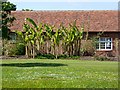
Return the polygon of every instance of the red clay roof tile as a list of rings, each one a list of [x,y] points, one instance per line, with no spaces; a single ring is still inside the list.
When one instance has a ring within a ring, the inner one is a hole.
[[[12,15],[16,17],[16,19],[13,24],[14,25],[10,28],[12,31],[16,30],[20,30],[22,31],[23,30],[22,26],[23,28],[24,19],[27,18],[32,18],[37,24],[41,22],[46,23],[52,24],[56,26],[57,28],[62,21],[65,26],[68,26],[68,24],[74,22],[72,21],[77,20],[76,22],[78,26],[81,26],[84,21],[85,29],[85,31],[89,29],[87,29],[88,27],[88,22],[90,23],[89,32],[98,32],[102,31],[109,32],[116,32],[120,31],[118,28],[118,11],[105,10],[104,12],[104,10],[98,11],[99,10],[93,11],[83,11],[77,10],[79,11],[74,11],[70,10],[72,11],[14,11],[13,10]]]

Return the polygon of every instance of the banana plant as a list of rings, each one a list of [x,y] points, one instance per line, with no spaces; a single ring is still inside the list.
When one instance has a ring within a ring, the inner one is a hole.
[[[25,31],[25,35],[24,33],[25,37],[26,47],[26,52],[28,52],[28,48],[32,49],[29,47],[27,47],[31,45],[32,48],[33,46],[32,45],[34,42],[34,33],[35,35],[33,28],[31,28],[31,27],[28,23],[27,25],[27,21],[29,21],[29,19],[27,18],[25,18],[25,23],[23,27]],[[30,51],[32,51],[31,49]],[[34,51],[33,52],[34,54]],[[33,57],[34,57],[34,56],[33,55]]]
[[[54,51],[55,53],[54,53],[57,59],[58,55],[58,49],[61,39],[62,35],[60,29],[56,29],[56,30],[55,34],[53,34],[51,39],[52,41],[52,45],[54,49]],[[56,51],[57,52],[55,52],[55,51]]]
[[[31,36],[30,41],[33,47],[33,59],[35,56],[35,48],[37,47],[34,47],[38,45],[40,47],[40,45],[44,43],[44,39],[43,30],[43,26],[41,22],[37,27],[37,24],[34,22],[35,21],[29,18],[25,19],[32,24],[31,25],[34,27],[31,27],[30,32],[31,30],[30,38]],[[38,51],[40,49],[39,47]],[[38,44],[37,43],[38,40]]]
[[[81,42],[82,36],[83,38],[83,32],[84,28],[83,26],[80,30],[78,27],[77,25],[76,27],[76,19],[71,25],[70,23],[68,28],[67,28],[64,27],[64,29],[62,25],[62,31],[64,35],[63,38],[63,44],[65,45],[63,45],[65,48],[66,53],[68,51],[69,56],[74,54],[72,53],[74,52],[78,52],[79,54],[80,48],[80,42],[79,44],[78,41]],[[73,47],[73,43],[74,44],[76,45],[74,49]]]
[[[82,25],[82,26],[79,30],[79,28],[76,24],[76,20],[72,23],[74,24],[70,24],[70,28],[71,28],[74,36],[74,40],[72,44],[75,43],[75,47],[76,47],[78,48],[74,48],[75,55],[80,55],[81,42],[82,36],[83,38],[84,25]],[[72,49],[72,51],[73,51],[73,50]]]
[[[28,58],[28,47],[29,39],[28,35],[29,37],[29,32],[30,26],[28,24],[24,23],[23,28],[23,29],[25,33],[24,34],[20,31],[16,31],[17,35],[22,39],[25,45],[26,50],[24,51],[26,51],[26,55]]]
[[[70,57],[70,46],[72,42],[74,39],[74,37],[71,30],[68,28],[66,28],[62,30],[64,35],[63,38],[63,45],[65,48],[65,52],[69,54]]]
[[[66,27],[61,24],[60,27],[61,28],[54,28],[56,27],[51,25],[45,24],[44,25],[41,23],[38,25],[34,22],[35,21],[29,18],[26,18],[25,21],[23,28],[25,32],[24,34],[21,32],[17,32],[17,34],[21,36],[21,39],[22,37],[25,43],[26,49],[26,56],[28,56],[28,45],[30,45],[33,47],[31,48],[33,53],[32,52],[33,59],[35,56],[35,50],[37,45],[39,45],[39,47],[46,41],[51,41],[51,45],[54,51],[53,52],[54,56],[55,54],[57,59],[58,55],[58,50],[57,46],[58,48],[61,40],[62,40],[62,44],[64,48],[65,46],[65,52],[67,52],[67,54],[72,55],[73,55],[73,51],[78,52],[79,54],[81,44],[81,40],[83,36],[84,26],[84,25],[79,29],[77,25],[76,26],[76,21],[73,22],[75,23],[69,24],[69,27]],[[76,45],[77,51],[75,51],[73,47],[74,43],[76,43]],[[45,31],[45,34],[42,32]],[[55,30],[56,32],[52,31]],[[29,22],[29,24],[26,23]],[[37,49],[39,50],[41,49]]]
[[[53,41],[52,40],[54,33],[53,28],[54,30],[54,26],[46,24],[44,24],[45,35],[45,39],[47,42],[47,46],[49,41],[50,41],[52,47],[49,48],[53,48],[50,50],[53,51],[53,55],[54,54]]]
[[[36,43],[38,54],[40,50],[40,48],[44,43],[45,42],[44,37],[43,28],[43,24],[41,23],[37,26],[36,37]]]
[[[54,33],[53,28],[54,30],[54,26],[46,24],[44,24],[44,28],[46,32],[46,39],[49,40],[53,37],[52,36]]]

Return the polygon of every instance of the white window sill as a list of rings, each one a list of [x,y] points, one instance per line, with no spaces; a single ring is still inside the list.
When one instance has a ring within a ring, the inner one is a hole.
[[[95,51],[112,51],[112,49],[98,49]]]

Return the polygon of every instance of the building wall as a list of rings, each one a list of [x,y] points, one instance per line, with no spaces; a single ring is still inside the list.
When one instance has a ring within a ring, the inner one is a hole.
[[[118,43],[118,59],[120,62],[120,32],[119,34],[118,38],[119,36]]]
[[[112,38],[113,48],[112,50],[96,50],[96,55],[101,56],[115,57],[116,57],[120,56],[120,33],[116,32],[117,33],[113,32],[109,32],[105,33],[105,31],[103,35],[100,36],[103,37],[111,37]],[[89,33],[89,37],[94,37],[98,34],[96,33],[91,33],[93,32]]]
[[[114,49],[107,51],[109,50],[97,50],[95,51],[95,55],[102,56],[112,57],[116,57],[120,56],[120,37],[119,39],[120,33],[114,33],[110,32],[112,33],[108,32],[110,33],[105,33],[102,35],[100,36],[103,37],[111,37],[112,38],[113,48]],[[45,45],[40,46],[40,50],[39,48],[40,51],[38,52],[46,54],[52,53],[50,54],[56,53],[60,55],[63,54],[65,54],[65,51],[61,41],[60,45],[57,47],[57,50],[59,51],[53,51],[50,41],[47,41],[43,44]],[[97,37],[95,36],[99,33],[95,33],[91,32],[90,34],[89,32],[89,38]],[[85,35],[84,33],[84,37],[81,43],[82,43],[81,45],[81,49],[82,47],[85,42]],[[78,47],[77,48],[74,44],[73,48],[75,49],[79,48]],[[72,52],[75,53],[75,51]],[[89,39],[88,41],[90,41]]]
[[[116,57],[120,56],[120,33],[116,32],[117,33],[113,32],[106,32],[105,34],[105,32],[100,36],[103,37],[111,37],[112,39],[113,46],[113,50],[108,50],[110,51],[104,50],[96,50],[95,54],[98,56],[103,56],[112,57]],[[40,48],[38,52],[38,53],[42,53],[47,54],[52,53],[50,54],[56,53],[60,55],[65,53],[64,48],[62,44],[62,42],[60,42],[60,45],[56,48],[59,50],[54,52],[52,49],[52,47],[50,41],[47,41],[44,43],[45,44],[37,48]],[[91,39],[96,37],[98,33],[94,32],[89,32],[88,36],[90,36],[87,38]],[[85,39],[86,33],[84,33],[84,37],[81,43],[83,44],[81,46],[85,43]],[[77,47],[75,46],[72,47],[77,49]],[[75,53],[74,50],[73,52]]]

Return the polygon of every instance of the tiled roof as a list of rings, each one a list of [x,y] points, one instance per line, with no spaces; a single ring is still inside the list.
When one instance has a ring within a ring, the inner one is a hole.
[[[78,20],[76,21],[78,26],[81,26],[84,21],[85,28],[85,32],[87,30],[89,29],[87,29],[89,25],[90,25],[89,30],[91,32],[98,32],[102,31],[109,32],[117,32],[119,31],[120,33],[120,30],[118,30],[118,11],[105,10],[97,11],[99,10],[93,11],[80,11],[82,10],[75,11],[69,10],[71,11],[16,11],[12,12],[12,15],[16,17],[16,21],[14,21],[13,26],[11,28],[12,31],[17,30],[21,30],[22,32],[24,20],[26,18],[32,18],[36,23],[40,23],[40,22],[52,24],[56,26],[57,28],[62,21],[65,26],[68,26],[68,24],[73,22],[74,20]],[[90,24],[88,24],[89,22]]]

